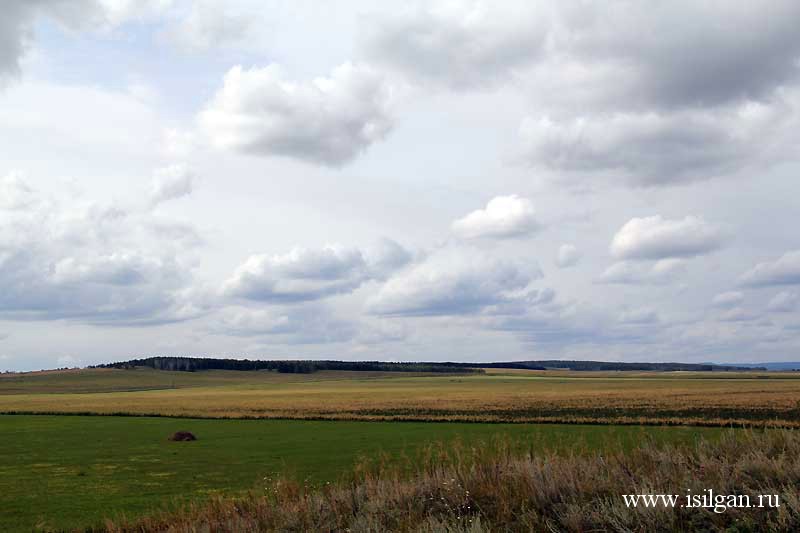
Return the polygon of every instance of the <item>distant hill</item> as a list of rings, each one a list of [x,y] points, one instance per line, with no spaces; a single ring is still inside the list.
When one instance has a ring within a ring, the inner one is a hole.
[[[483,368],[535,369],[539,370],[548,369],[566,369],[578,371],[724,371],[739,371],[766,370],[764,366],[746,365],[733,366],[708,363],[697,364],[689,363],[659,363],[584,361],[569,360],[541,360],[535,361],[502,362],[481,364]]]
[[[747,364],[743,363],[738,365],[752,369],[755,368],[764,368],[768,370],[779,371],[785,371],[800,370],[800,362],[767,362],[763,363],[751,363]]]
[[[531,370],[564,369],[579,371],[710,371],[714,372],[737,371],[767,370],[767,366],[743,365],[736,366],[707,363],[700,364],[680,363],[638,363],[587,361],[571,361],[553,360],[479,363],[447,362],[393,362],[371,361],[299,360],[257,360],[221,358],[203,358],[159,356],[105,364],[96,366],[103,368],[120,368],[149,367],[159,370],[180,371],[225,370],[272,370],[284,373],[310,373],[321,370],[377,371],[388,372],[431,372],[454,373],[480,373],[482,368],[526,369]],[[781,363],[789,366],[797,363]]]

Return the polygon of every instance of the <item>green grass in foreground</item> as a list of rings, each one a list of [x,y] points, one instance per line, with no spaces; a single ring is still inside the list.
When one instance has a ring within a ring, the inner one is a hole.
[[[0,528],[3,532],[61,528],[70,529],[96,525],[107,517],[137,517],[186,499],[201,499],[215,493],[232,493],[262,486],[264,478],[283,472],[315,484],[335,480],[352,471],[352,466],[362,458],[383,452],[396,456],[413,453],[428,443],[458,439],[465,443],[485,442],[501,434],[527,447],[566,450],[628,448],[649,435],[659,442],[688,443],[698,436],[715,437],[722,430],[713,428],[554,425],[298,421],[284,420],[211,420],[129,417],[29,416],[0,416]],[[200,440],[188,443],[172,443],[166,438],[176,430],[191,430]]]

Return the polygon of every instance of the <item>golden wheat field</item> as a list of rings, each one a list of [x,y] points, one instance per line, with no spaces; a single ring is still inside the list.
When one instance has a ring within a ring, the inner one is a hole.
[[[495,422],[552,422],[721,425],[800,426],[800,378],[790,373],[691,373],[528,371],[495,371],[474,375],[433,375],[398,373],[331,372],[323,371],[305,375],[238,371],[177,372],[105,369],[11,375],[0,378],[0,413],[61,413],[149,415],[224,418],[276,418],[378,420],[449,420]]]

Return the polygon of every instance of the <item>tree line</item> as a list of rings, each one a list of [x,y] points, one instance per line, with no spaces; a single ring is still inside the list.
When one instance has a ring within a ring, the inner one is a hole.
[[[543,370],[554,370],[563,369],[580,371],[765,371],[762,367],[745,367],[711,364],[673,363],[637,363],[590,361],[574,361],[552,360],[478,363],[452,362],[399,362],[365,361],[309,360],[259,360],[220,358],[200,358],[177,356],[156,356],[106,364],[95,366],[99,368],[117,368],[128,369],[138,367],[147,367],[159,370],[195,372],[205,370],[237,370],[244,371],[263,370],[276,371],[282,373],[311,373],[322,370],[337,370],[391,372],[466,373],[482,373],[484,368]]]
[[[243,371],[266,370],[284,373],[311,373],[322,370],[376,371],[385,372],[421,372],[444,373],[482,373],[482,369],[458,363],[421,362],[417,363],[366,361],[304,360],[260,360],[217,358],[205,358],[158,356],[99,365],[102,368],[112,368],[131,369],[137,367],[147,367],[159,370],[195,372],[205,370],[236,370]]]

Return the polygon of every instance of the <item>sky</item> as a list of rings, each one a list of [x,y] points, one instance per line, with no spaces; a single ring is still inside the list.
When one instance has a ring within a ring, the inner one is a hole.
[[[239,0],[4,0],[0,22],[0,371],[79,366],[158,355],[340,360],[475,361],[582,359],[620,361],[753,362],[798,360],[800,344],[800,3],[793,1],[519,1],[335,2]]]

